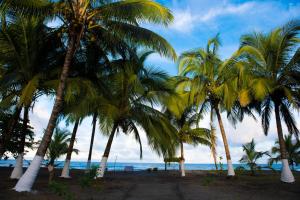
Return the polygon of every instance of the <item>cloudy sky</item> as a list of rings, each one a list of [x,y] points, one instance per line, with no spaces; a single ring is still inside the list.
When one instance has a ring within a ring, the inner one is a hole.
[[[178,55],[184,51],[199,47],[204,47],[208,39],[219,33],[222,41],[222,46],[219,53],[223,59],[227,58],[238,48],[240,36],[246,33],[257,31],[267,32],[273,28],[282,25],[292,19],[300,19],[300,2],[296,0],[259,1],[233,0],[159,0],[159,2],[168,7],[172,12],[175,18],[173,23],[168,28],[149,25],[144,26],[164,36],[174,47]],[[224,122],[233,162],[237,164],[242,154],[242,150],[241,145],[254,139],[258,143],[257,150],[269,150],[274,143],[277,136],[274,116],[271,123],[269,135],[265,136],[262,131],[259,117],[257,123],[254,119],[246,118],[241,125],[240,123],[234,128],[223,115]],[[117,158],[118,162],[162,162],[163,159],[157,156],[147,145],[145,134],[142,132],[142,139],[144,151],[143,160],[139,160],[139,147],[132,136],[124,136],[121,132],[114,140],[111,151],[109,161],[113,161]],[[38,138],[40,138],[43,130],[46,127],[53,104],[53,99],[46,97],[42,97],[35,106],[33,111],[30,115],[31,123]],[[91,118],[86,118],[80,126],[77,135],[77,142],[74,147],[80,150],[79,155],[73,155],[73,159],[83,161],[87,159],[89,145],[91,132]],[[212,160],[209,148],[200,146],[196,147],[185,145],[186,163],[212,163]],[[153,54],[148,60],[148,64],[163,69],[172,75],[177,75],[177,70],[176,63]],[[92,161],[100,161],[108,137],[102,136],[98,128],[95,138]],[[218,146],[217,151],[219,156],[225,157],[221,136],[217,128],[218,140]],[[209,127],[209,120],[207,116],[201,123],[202,127]],[[25,155],[27,159],[31,159],[36,152],[32,151]],[[299,114],[295,112],[295,118],[300,125],[300,119]],[[72,130],[73,125],[69,125],[68,129]],[[62,122],[60,126],[64,127],[66,125]],[[283,131],[287,133],[285,126]]]

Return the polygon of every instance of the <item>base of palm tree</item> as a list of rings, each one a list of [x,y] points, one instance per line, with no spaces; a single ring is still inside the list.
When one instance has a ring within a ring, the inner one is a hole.
[[[293,175],[289,166],[288,160],[286,159],[282,159],[282,164],[281,179],[282,182],[291,183],[295,182],[294,176]]]
[[[31,189],[39,171],[41,164],[43,160],[43,157],[37,155],[36,154],[26,172],[23,175],[19,180],[16,185],[13,189],[18,192],[23,192],[27,191],[27,192],[31,191]]]
[[[184,161],[180,161],[180,166],[181,176],[184,177],[185,175]]]
[[[98,169],[97,168],[97,173],[96,178],[102,178],[104,176],[105,168],[106,170],[106,165],[108,157],[102,157],[101,162]]]
[[[232,162],[231,160],[227,160],[227,165],[228,171],[227,176],[235,176],[235,174]]]
[[[21,177],[23,174],[23,153],[22,153],[20,154],[19,154],[16,160],[16,163],[14,168],[11,174],[10,178],[13,179],[17,179],[21,178]]]
[[[60,177],[63,178],[71,178],[69,174],[70,162],[70,160],[65,160],[63,169]]]

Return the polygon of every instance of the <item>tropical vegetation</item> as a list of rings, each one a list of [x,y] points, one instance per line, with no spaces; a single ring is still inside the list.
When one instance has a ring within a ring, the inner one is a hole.
[[[19,179],[14,189],[19,192],[31,190],[44,159],[48,159],[48,167],[51,181],[54,176],[53,170],[57,159],[66,154],[61,177],[71,178],[69,171],[77,135],[81,122],[92,117],[92,133],[79,132],[90,138],[90,143],[86,170],[90,169],[97,126],[101,127],[99,132],[108,138],[98,170],[92,169],[94,178],[103,178],[114,138],[119,134],[132,135],[139,145],[141,159],[143,151],[141,132],[145,133],[148,144],[159,156],[163,156],[166,162],[179,161],[181,169],[181,176],[185,176],[184,164],[185,160],[184,144],[194,145],[206,145],[210,150],[217,171],[217,151],[218,139],[215,121],[217,119],[227,161],[227,173],[229,177],[235,176],[230,150],[229,133],[224,123],[226,119],[233,124],[242,123],[245,115],[261,119],[264,135],[268,134],[273,112],[275,116],[278,139],[272,149],[270,163],[282,161],[281,181],[291,183],[295,181],[291,168],[300,162],[299,131],[292,111],[300,109],[300,50],[299,45],[300,21],[292,21],[267,33],[256,32],[242,36],[239,48],[227,60],[219,56],[221,43],[219,35],[209,39],[206,46],[184,51],[178,58],[174,49],[164,38],[149,29],[142,27],[146,24],[167,26],[173,22],[172,12],[167,8],[152,0],[61,0],[57,1],[45,0],[1,0],[0,5],[1,26],[0,31],[0,157],[5,159],[12,154],[17,159],[11,178]],[[54,101],[49,120],[30,165],[23,175],[23,156],[35,143],[34,131],[30,124],[30,118],[37,102],[43,96],[53,97]],[[243,146],[244,155],[239,162],[247,164],[253,174],[258,169],[257,160],[268,153],[254,150],[256,144],[253,140]],[[155,53],[177,62],[179,72],[177,76],[171,76],[157,66],[150,66],[146,59]],[[60,129],[58,125],[62,121],[73,125],[72,133]],[[200,125],[205,116],[209,117],[210,124],[205,128]],[[55,27],[49,27],[49,22],[56,23]],[[288,129],[284,134],[283,123]],[[179,152],[180,158],[174,157]]]

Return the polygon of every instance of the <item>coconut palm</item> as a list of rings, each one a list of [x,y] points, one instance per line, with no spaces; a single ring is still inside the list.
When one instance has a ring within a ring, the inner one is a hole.
[[[175,58],[176,56],[175,52],[169,44],[162,38],[156,34],[144,28],[138,26],[138,22],[148,22],[167,25],[171,22],[173,18],[169,10],[157,3],[149,0],[117,1],[91,1],[87,0],[49,1],[43,0],[39,1],[29,0],[20,2],[15,0],[3,0],[0,6],[1,10],[7,9],[11,12],[20,12],[25,15],[45,15],[56,16],[62,21],[62,25],[67,42],[67,49],[54,104],[45,133],[36,155],[28,170],[16,185],[15,191],[30,191],[41,162],[46,152],[59,114],[62,108],[63,98],[66,82],[74,54],[79,47],[82,40],[91,35],[95,40],[99,34],[107,40],[114,41],[118,41],[124,39],[133,43],[143,45],[156,50],[163,55]]]
[[[152,105],[156,104],[172,91],[166,84],[167,77],[165,73],[145,66],[145,60],[151,52],[147,52],[140,55],[129,55],[113,62],[111,67],[113,71],[111,75],[111,97],[107,101],[105,106],[102,106],[99,122],[104,133],[108,133],[109,137],[100,165],[98,169],[97,177],[103,177],[105,170],[107,161],[115,134],[121,130],[126,134],[134,134],[135,138],[140,143],[140,155],[142,158],[142,149],[140,137],[140,133],[138,127],[142,128],[145,132],[150,146],[160,155],[168,149],[174,148],[172,140],[176,138],[174,129],[170,126],[167,118],[159,111],[154,109]]]
[[[9,128],[1,141],[0,146],[7,141],[10,139],[13,127],[20,116],[21,110],[27,108],[24,111],[28,112],[28,109],[32,108],[33,102],[42,94],[47,91],[42,85],[46,79],[51,78],[46,76],[46,70],[49,74],[49,70],[54,68],[52,64],[48,63],[56,63],[59,59],[55,55],[55,61],[54,58],[55,52],[60,43],[59,42],[55,43],[57,37],[54,31],[43,24],[43,19],[33,18],[28,19],[16,15],[9,23],[4,30],[0,29],[0,45],[1,51],[0,62],[3,70],[0,80],[0,89],[3,96],[1,100],[0,106],[5,109],[9,103],[13,104],[15,108],[15,112],[14,116],[11,120]],[[2,147],[0,147],[0,158],[3,154]]]
[[[285,135],[284,138],[285,145],[288,156],[287,155],[289,165],[291,166],[294,171],[294,166],[299,164],[300,162],[300,141],[295,139],[295,140],[292,139],[292,135]],[[274,162],[278,163],[281,159],[280,152],[280,148],[279,141],[277,140],[271,150],[271,153],[276,156],[269,159],[269,163],[271,166]]]
[[[180,81],[178,87],[184,89],[189,88],[190,92],[190,98],[192,102],[199,104],[200,108],[200,112],[204,113],[210,110],[211,115],[216,115],[218,120],[226,154],[228,169],[228,176],[235,176],[231,159],[229,148],[225,131],[221,115],[221,109],[231,110],[232,107],[237,98],[235,90],[236,86],[236,79],[231,71],[232,63],[229,61],[222,61],[217,54],[220,43],[217,35],[216,37],[208,41],[206,49],[202,49],[202,48],[186,52],[181,55],[179,59],[179,73],[186,77],[179,77]]]
[[[70,140],[70,136],[71,134],[68,130],[64,130],[59,128],[56,128],[53,137],[47,150],[46,156],[48,161],[47,163],[50,176],[49,177],[49,182],[52,181],[52,180],[54,176],[54,169],[55,165],[54,162],[60,157],[68,152],[68,148]],[[78,150],[77,149],[73,149],[71,150],[77,153],[78,153]]]
[[[268,155],[268,151],[263,152],[261,151],[256,151],[255,148],[256,144],[254,141],[254,139],[252,139],[251,142],[247,143],[243,145],[243,150],[245,153],[240,160],[241,163],[245,163],[250,168],[252,175],[255,175],[255,170],[260,169],[260,166],[257,165],[257,160],[261,158],[265,155]]]
[[[291,21],[282,27],[274,29],[269,33],[265,34],[257,32],[243,36],[241,40],[241,46],[239,53],[243,59],[249,60],[247,69],[249,76],[245,81],[247,82],[247,86],[243,92],[242,98],[244,102],[250,102],[253,100],[260,102],[263,129],[265,134],[268,134],[272,110],[274,109],[281,154],[282,166],[281,181],[290,183],[295,181],[294,177],[289,167],[288,160],[288,156],[283,136],[281,119],[283,119],[288,129],[289,133],[298,136],[299,131],[296,125],[292,111],[292,107],[298,108],[300,104],[299,102],[300,74],[299,65],[300,59],[299,55],[300,51],[298,47],[299,43],[299,35],[300,25],[299,21]]]
[[[171,122],[171,123],[177,131],[178,138],[180,147],[180,158],[179,162],[180,164],[181,176],[185,176],[184,163],[185,159],[184,158],[184,149],[183,145],[184,143],[193,145],[195,146],[199,144],[206,145],[210,147],[211,146],[210,137],[210,130],[209,130],[205,128],[199,128],[198,125],[198,114],[196,106],[191,105],[193,106],[187,106],[184,108],[179,108],[183,110],[179,116],[177,115],[172,114],[171,110],[167,110],[166,113]]]

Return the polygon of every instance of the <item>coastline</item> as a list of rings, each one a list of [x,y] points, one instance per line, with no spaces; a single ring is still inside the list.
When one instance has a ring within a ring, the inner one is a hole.
[[[279,181],[280,173],[271,171],[259,171],[256,176],[250,176],[248,171],[241,172],[237,172],[237,176],[230,179],[226,178],[226,173],[217,173],[216,171],[196,170],[187,170],[186,177],[182,178],[178,171],[171,170],[169,171],[159,171],[151,172],[145,171],[123,172],[119,171],[115,172],[109,171],[103,179],[95,180],[90,187],[82,187],[80,183],[81,179],[84,174],[84,170],[71,170],[72,179],[64,179],[57,177],[61,174],[61,169],[55,169],[55,176],[54,181],[64,186],[67,192],[71,194],[75,199],[101,199],[106,200],[121,199],[138,200],[136,199],[151,200],[167,200],[188,199],[192,200],[205,199],[268,199],[272,200],[281,199],[289,199],[294,200],[298,198],[300,194],[300,181],[290,184],[286,184]],[[48,172],[46,168],[41,168],[36,182],[33,187],[33,192],[27,193],[18,193],[12,190],[17,180],[11,180],[8,178],[12,168],[0,167],[0,199],[23,200],[28,200],[65,199],[51,190],[48,185]],[[294,172],[296,180],[300,180],[300,172]]]

